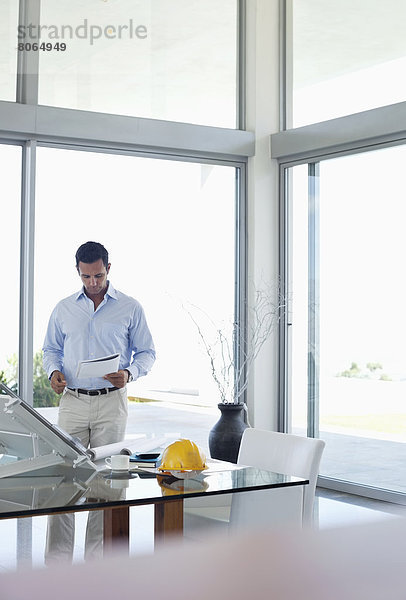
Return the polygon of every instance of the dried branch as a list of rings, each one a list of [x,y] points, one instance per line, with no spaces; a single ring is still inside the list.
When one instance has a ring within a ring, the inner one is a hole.
[[[280,292],[280,285],[276,289],[268,286],[262,289],[256,289],[253,303],[247,310],[247,325],[245,329],[239,322],[223,323],[219,326],[200,308],[192,304],[184,308],[195,325],[203,347],[209,359],[212,377],[220,393],[221,403],[239,403],[248,385],[250,370],[263,346],[277,327],[286,307],[285,299]],[[202,324],[205,319],[206,325]]]

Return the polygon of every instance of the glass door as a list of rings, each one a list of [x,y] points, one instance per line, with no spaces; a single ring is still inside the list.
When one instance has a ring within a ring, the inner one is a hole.
[[[405,174],[406,148],[402,146],[321,161],[314,164],[294,166],[289,169],[289,260],[288,277],[292,309],[290,323],[290,427],[293,432],[325,439],[326,446],[320,470],[321,476],[334,480],[400,494],[406,493],[406,281],[404,265],[406,253],[406,178]]]

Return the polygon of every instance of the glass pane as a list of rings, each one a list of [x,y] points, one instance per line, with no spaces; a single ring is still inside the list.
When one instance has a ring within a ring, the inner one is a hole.
[[[294,433],[307,433],[307,370],[308,364],[307,341],[307,309],[308,287],[308,234],[307,225],[308,217],[307,212],[308,208],[307,201],[307,165],[302,165],[289,169],[289,181],[290,197],[293,204],[291,208],[291,238],[293,242],[293,250],[290,254],[292,262],[290,272],[294,276],[290,278],[289,288],[292,292],[289,294],[293,326],[290,327],[290,339],[291,355],[294,377],[292,377],[290,398],[292,405],[291,415],[292,419],[291,426]]]
[[[406,215],[406,179],[403,166],[406,159],[406,147],[402,146],[354,156],[320,162],[319,238],[310,236],[308,244],[317,243],[316,260],[319,273],[319,304],[315,308],[320,326],[320,340],[316,355],[319,360],[319,379],[314,382],[306,378],[310,392],[313,384],[319,385],[319,434],[327,443],[321,466],[321,475],[400,492],[406,492],[406,368],[404,354],[404,342],[406,334],[406,286],[403,266],[406,249],[404,226]],[[298,210],[296,221],[302,213],[307,202],[303,188],[292,201],[293,213]],[[301,392],[306,384],[301,367],[303,356],[292,364],[292,379],[298,378]],[[293,256],[303,251],[306,245],[303,234],[296,229],[293,240]],[[309,322],[302,314],[297,316],[303,339]],[[304,302],[304,286],[297,301]],[[295,272],[292,277],[301,281],[302,274]],[[296,270],[301,263],[296,255]]]
[[[20,215],[21,193],[21,148],[9,145],[0,145],[0,157],[2,185],[1,222],[1,236],[3,257],[2,274],[5,285],[2,296],[0,318],[0,379],[15,391],[17,390],[18,366],[19,320],[20,250]]]
[[[18,6],[18,0],[2,0],[0,3],[0,100],[12,101],[16,101],[16,84],[17,62]]]
[[[110,279],[116,288],[138,299],[144,307],[157,349],[157,360],[149,375],[130,385],[130,396],[157,399],[163,393],[180,393],[192,395],[195,401],[215,406],[220,399],[212,381],[209,362],[200,345],[196,328],[187,312],[188,307],[196,306],[216,321],[233,319],[234,295],[235,169],[230,167],[45,148],[38,148],[37,161],[34,351],[41,349],[50,312],[58,301],[80,289],[81,282],[74,267],[74,255],[79,245],[88,240],[101,241],[109,251],[111,263]],[[60,227],[50,227],[49,214],[61,216]]]
[[[87,0],[85,4],[80,0],[41,0],[41,41],[52,46],[52,50],[40,52],[39,104],[48,105],[233,128],[236,124],[237,0],[160,0]]]
[[[292,19],[292,44],[293,115],[290,115],[291,126],[296,127],[399,102],[406,100],[406,82],[403,75],[406,67],[406,3],[402,0],[356,0],[341,0],[293,0]]]

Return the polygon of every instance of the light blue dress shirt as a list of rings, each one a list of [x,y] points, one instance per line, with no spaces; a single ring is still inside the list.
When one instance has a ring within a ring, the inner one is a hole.
[[[45,370],[49,377],[55,369],[63,372],[69,388],[97,389],[112,387],[111,383],[101,377],[96,378],[76,379],[78,361],[98,358],[116,353],[120,354],[119,369],[128,369],[135,380],[139,377],[147,374],[155,360],[155,350],[151,334],[148,327],[143,309],[138,301],[118,291],[109,282],[107,291],[102,302],[95,311],[93,301],[87,297],[83,289],[79,292],[60,301],[51,314],[43,347]]]

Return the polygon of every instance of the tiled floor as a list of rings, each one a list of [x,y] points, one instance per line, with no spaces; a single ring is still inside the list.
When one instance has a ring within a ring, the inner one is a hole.
[[[389,503],[325,489],[317,489],[314,508],[315,514],[315,523],[320,529],[329,528],[373,522],[378,520],[389,519],[397,517],[406,517],[406,506]]]

